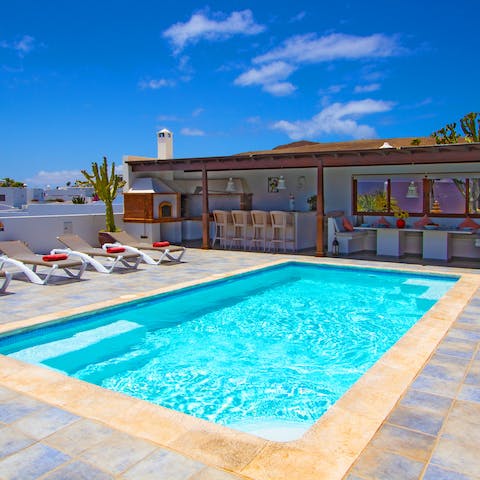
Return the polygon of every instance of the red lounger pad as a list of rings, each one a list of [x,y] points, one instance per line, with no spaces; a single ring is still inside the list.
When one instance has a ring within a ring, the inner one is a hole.
[[[160,242],[155,242],[151,245],[154,247],[167,247],[171,244],[167,241],[162,241]]]
[[[50,255],[45,255],[42,257],[43,261],[50,262],[51,262],[69,259],[67,254],[48,254]]]

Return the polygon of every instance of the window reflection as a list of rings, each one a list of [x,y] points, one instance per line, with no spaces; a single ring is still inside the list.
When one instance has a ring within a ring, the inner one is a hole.
[[[366,212],[388,212],[387,194],[388,188],[388,183],[383,180],[359,180],[357,182],[357,210],[359,213]]]
[[[465,202],[467,187],[467,180],[464,178],[442,178],[440,179],[432,179],[430,182],[431,186],[430,195],[430,212],[440,214],[440,213],[451,214],[464,214],[465,210]]]

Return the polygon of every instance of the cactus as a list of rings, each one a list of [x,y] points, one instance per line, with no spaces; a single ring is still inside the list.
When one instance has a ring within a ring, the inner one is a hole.
[[[477,121],[478,113],[471,112],[463,117],[460,121],[462,130],[465,136],[465,140],[469,143],[476,142],[480,142],[480,117]]]
[[[458,143],[458,135],[456,131],[456,122],[448,124],[443,128],[437,131],[432,133],[433,138],[434,137],[437,144],[447,144]]]
[[[108,174],[108,169],[107,158],[103,156],[103,162],[100,166],[95,162],[92,163],[92,173],[88,173],[86,170],[82,170],[81,172],[87,180],[90,185],[94,188],[98,198],[105,203],[105,211],[106,231],[115,232],[116,229],[113,212],[113,201],[117,195],[118,189],[123,187],[125,184],[121,177],[115,174],[115,163],[112,161],[110,176]]]
[[[460,119],[460,125],[464,135],[464,139],[466,143],[480,142],[480,113],[472,112],[465,115]],[[434,137],[437,144],[447,144],[458,143],[461,138],[456,130],[457,124],[455,123],[448,124],[443,128],[435,132],[430,136]]]

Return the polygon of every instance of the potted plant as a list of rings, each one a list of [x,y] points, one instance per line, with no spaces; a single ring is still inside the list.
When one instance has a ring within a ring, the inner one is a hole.
[[[105,203],[105,217],[106,227],[105,232],[113,232],[118,231],[115,224],[113,209],[113,202],[117,195],[119,189],[125,185],[125,181],[120,176],[115,173],[115,164],[113,161],[112,163],[109,176],[107,158],[103,156],[103,163],[99,166],[96,161],[92,163],[92,174],[83,169],[81,172],[87,180],[88,184],[94,188],[97,197]],[[105,243],[105,239],[101,235],[100,231],[99,236],[100,243]],[[108,238],[106,241],[110,241]]]
[[[317,208],[317,195],[314,195],[307,198],[307,202],[309,205],[311,211],[315,211]]]
[[[408,211],[400,209],[398,207],[394,209],[394,215],[397,220],[396,219],[396,224],[397,228],[405,228],[406,224],[406,220],[409,216],[409,215]]]

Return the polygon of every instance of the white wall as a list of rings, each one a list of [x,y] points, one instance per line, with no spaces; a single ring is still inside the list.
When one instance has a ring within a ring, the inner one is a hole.
[[[0,217],[0,221],[4,224],[4,230],[0,232],[0,241],[11,240],[22,240],[28,243],[29,247],[36,253],[47,253],[54,248],[58,248],[62,246],[55,238],[64,233],[73,233],[77,234],[93,245],[98,247],[98,232],[105,228],[105,214],[89,214],[87,215],[58,215],[38,216]],[[115,214],[115,220],[117,228],[125,228],[122,220],[123,214]]]
[[[105,207],[102,201],[85,204],[59,203],[34,203],[26,205],[19,211],[1,211],[1,215],[10,216],[26,216],[49,215],[74,215],[79,214],[83,215],[92,214],[105,214]],[[123,203],[114,203],[113,205],[114,213],[123,213]]]
[[[20,187],[0,187],[0,194],[5,195],[5,201],[1,201],[0,204],[8,205],[13,207],[20,208],[23,204],[27,203],[27,189]]]

